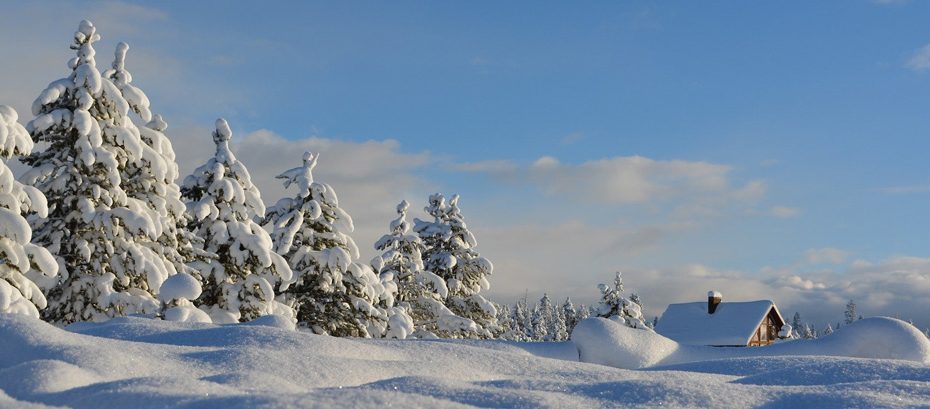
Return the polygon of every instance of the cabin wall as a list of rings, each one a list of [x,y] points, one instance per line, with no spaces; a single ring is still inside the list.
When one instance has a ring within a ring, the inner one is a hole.
[[[763,346],[772,344],[777,338],[783,324],[776,314],[774,309],[771,309],[766,317],[755,331],[753,336],[750,340],[748,346]]]

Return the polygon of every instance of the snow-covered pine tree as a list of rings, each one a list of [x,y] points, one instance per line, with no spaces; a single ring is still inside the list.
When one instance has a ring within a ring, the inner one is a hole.
[[[601,292],[602,296],[597,311],[597,316],[616,320],[632,328],[647,330],[652,331],[645,323],[639,305],[631,301],[623,296],[624,287],[622,273],[617,272],[615,278],[613,287],[603,284],[599,284],[598,288]]]
[[[582,303],[577,310],[577,321],[579,322],[590,317],[591,315],[591,308],[583,304]]]
[[[496,304],[495,307],[497,311],[497,320],[500,333],[496,334],[494,338],[512,340],[513,329],[514,327],[512,319],[512,310],[510,306],[505,304],[504,305]]]
[[[473,321],[457,316],[444,305],[443,300],[448,294],[448,289],[444,280],[431,272],[424,270],[422,258],[424,246],[419,236],[410,233],[410,225],[407,220],[408,202],[404,200],[396,208],[398,217],[389,224],[390,232],[382,237],[373,246],[383,253],[370,261],[373,267],[383,280],[388,280],[391,276],[397,287],[396,297],[398,304],[404,308],[413,320],[415,329],[415,336],[429,338],[435,337],[448,338],[458,338],[467,337],[477,329]]]
[[[534,307],[531,316],[531,321],[532,323],[530,339],[532,341],[545,341],[549,334],[549,321],[544,307],[538,302]]]
[[[203,240],[204,250],[219,257],[208,261],[200,272],[202,277],[202,293],[195,303],[217,323],[245,322],[263,315],[274,314],[293,318],[293,309],[275,301],[275,286],[284,291],[292,280],[292,272],[286,261],[274,251],[271,236],[252,219],[264,215],[265,208],[258,189],[252,184],[248,170],[235,156],[230,148],[231,131],[225,119],[217,119],[213,137],[216,147],[216,155],[186,177],[181,188],[182,197],[186,200],[191,222],[185,227]]]
[[[642,309],[642,301],[636,292],[630,294],[629,299],[632,302],[638,306]]]
[[[549,332],[549,341],[563,341],[568,339],[569,333],[566,323],[566,319],[564,311],[560,308],[553,307],[551,317]]]
[[[537,305],[537,309],[539,317],[534,317],[534,329],[537,333],[537,335],[544,333],[538,341],[552,341],[556,335],[553,331],[557,324],[553,322],[555,319],[555,310],[550,298],[547,293],[544,293]],[[539,329],[537,326],[542,326],[545,328]]]
[[[272,234],[276,250],[285,257],[295,274],[295,283],[282,291],[283,302],[296,308],[299,325],[312,329],[316,333],[338,336],[381,337],[387,328],[388,312],[378,306],[383,300],[387,308],[392,308],[396,294],[387,292],[382,282],[370,266],[355,262],[359,256],[359,251],[349,234],[355,229],[351,218],[339,205],[335,191],[330,185],[313,181],[312,171],[320,155],[306,152],[301,166],[284,172],[276,177],[284,180],[285,187],[297,186],[297,194],[293,197],[280,199],[268,212],[263,223],[272,225],[274,230]],[[394,313],[407,314],[401,308]],[[393,284],[390,289],[397,290]]]
[[[31,243],[32,231],[25,217],[32,215],[44,218],[47,214],[46,200],[42,193],[33,187],[24,185],[15,180],[11,170],[0,159],[0,312],[23,314],[39,319],[39,309],[46,308],[47,302],[41,289],[32,279],[43,282],[54,280],[58,271],[58,263],[47,249]],[[5,105],[0,105],[0,156],[4,159],[29,154],[33,147],[33,143],[25,128],[18,123],[18,115],[14,109]]]
[[[147,211],[146,204],[127,195],[122,185],[127,166],[141,166],[144,146],[139,131],[128,116],[129,104],[113,81],[100,75],[96,66],[94,44],[100,37],[92,23],[82,20],[71,47],[78,54],[68,64],[72,71],[68,77],[52,82],[33,103],[34,118],[27,127],[34,141],[48,145],[46,149],[28,156],[22,161],[32,167],[22,177],[23,181],[38,188],[48,199],[48,218],[35,218],[33,242],[46,247],[58,257],[61,281],[47,290],[48,306],[42,313],[47,320],[63,324],[83,320],[101,320],[120,315],[136,313],[153,314],[161,307],[155,297],[157,290],[170,273],[158,255],[142,244],[157,239],[158,226]]]
[[[578,314],[573,303],[569,297],[567,297],[564,302],[562,306],[562,312],[565,320],[566,330],[569,335],[574,328],[578,321]]]
[[[528,334],[529,330],[526,325],[529,319],[529,314],[526,297],[516,302],[513,310],[511,319],[512,325],[512,333],[509,338],[516,341],[525,341],[529,340]]]
[[[856,320],[857,316],[856,309],[856,305],[853,300],[849,300],[846,306],[846,309],[844,313],[845,319],[845,324],[851,324]]]
[[[822,333],[822,335],[828,335],[833,333],[834,331],[834,330],[831,324],[828,323],[826,327],[824,329]]]
[[[129,163],[123,170],[123,189],[129,197],[136,198],[145,203],[152,219],[157,220],[158,240],[142,243],[151,248],[154,253],[162,256],[171,274],[178,273],[190,274],[199,279],[199,271],[190,265],[202,267],[209,255],[197,250],[202,247],[202,241],[185,228],[188,218],[178,183],[179,171],[171,141],[165,134],[168,125],[160,115],[153,115],[148,98],[144,92],[132,83],[133,77],[125,66],[128,45],[122,42],[117,45],[113,67],[102,75],[114,83],[133,111],[144,125],[138,127],[143,144],[141,163]]]
[[[816,330],[815,330],[809,325],[804,323],[803,328],[803,329],[801,333],[801,337],[804,339],[816,339],[817,335]]]
[[[476,336],[487,338],[497,331],[496,312],[493,304],[478,293],[489,288],[488,276],[492,273],[493,265],[476,251],[477,242],[474,236],[468,229],[458,206],[459,195],[455,195],[447,202],[442,194],[437,193],[429,196],[429,204],[425,209],[428,214],[433,217],[433,221],[426,221],[415,219],[414,231],[420,236],[425,246],[423,257],[425,269],[439,276],[445,281],[449,291],[444,303],[455,315],[472,320],[478,325]]]

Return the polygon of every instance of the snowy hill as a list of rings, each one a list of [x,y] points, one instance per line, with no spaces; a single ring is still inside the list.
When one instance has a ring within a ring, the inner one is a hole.
[[[930,402],[930,364],[924,361],[815,356],[724,356],[724,352],[704,360],[633,370],[580,362],[575,342],[530,344],[492,341],[402,341],[335,338],[282,329],[274,318],[261,319],[257,324],[224,326],[169,322],[139,318],[119,318],[103,323],[79,323],[64,330],[25,316],[1,315],[0,338],[5,341],[0,353],[0,407],[26,407],[30,404],[87,408],[116,407],[481,407],[507,408],[668,406],[675,407],[805,407],[920,406]],[[598,331],[615,331],[614,337],[602,337],[602,344],[579,342],[579,346],[620,350],[623,332],[603,320],[588,320],[578,335],[581,339]],[[852,324],[847,332],[839,331],[828,346],[838,352],[855,328]],[[820,347],[802,342],[781,345],[783,354],[806,344],[810,353]],[[910,358],[928,358],[912,355],[922,346],[909,343]],[[863,326],[898,325],[891,319]]]

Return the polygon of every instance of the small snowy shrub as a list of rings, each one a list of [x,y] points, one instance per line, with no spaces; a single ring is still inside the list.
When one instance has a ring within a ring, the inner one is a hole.
[[[633,328],[653,331],[646,324],[639,304],[628,299],[623,296],[624,287],[622,273],[616,272],[614,283],[612,287],[605,284],[599,284],[598,287],[601,293],[601,299],[598,305],[598,312],[597,316],[614,320]]]

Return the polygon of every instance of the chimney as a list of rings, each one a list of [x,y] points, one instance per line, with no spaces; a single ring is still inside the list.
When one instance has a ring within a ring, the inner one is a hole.
[[[708,291],[708,314],[714,314],[718,306],[722,300],[722,294],[717,291]]]

